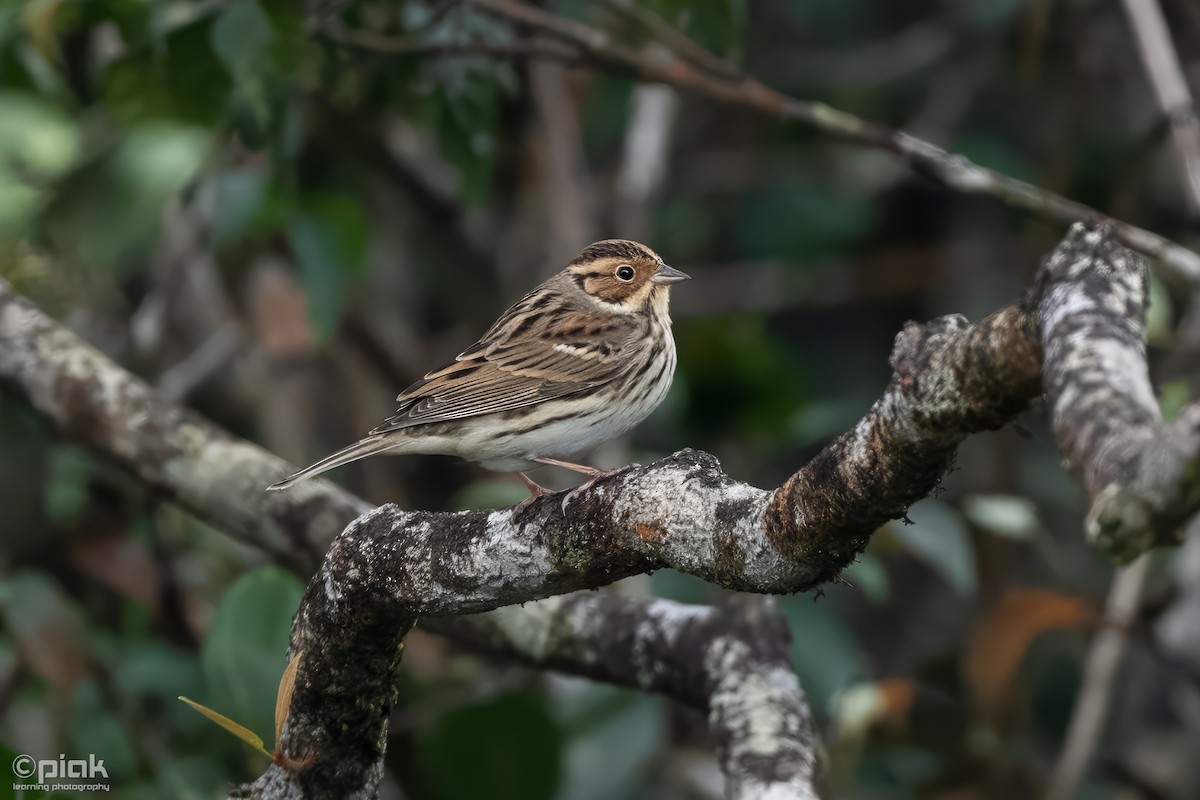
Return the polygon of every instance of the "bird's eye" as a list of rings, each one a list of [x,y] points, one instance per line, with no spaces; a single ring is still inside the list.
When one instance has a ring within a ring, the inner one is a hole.
[[[627,282],[632,280],[635,275],[634,269],[628,265],[621,265],[616,272],[616,276],[621,280]]]

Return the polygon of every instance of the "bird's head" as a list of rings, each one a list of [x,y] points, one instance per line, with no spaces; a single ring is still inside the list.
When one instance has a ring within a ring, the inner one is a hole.
[[[574,284],[593,300],[605,304],[614,310],[629,313],[649,308],[660,303],[664,311],[670,284],[690,278],[686,274],[665,264],[661,258],[648,247],[634,241],[613,239],[597,242],[586,247],[566,268],[565,273]]]

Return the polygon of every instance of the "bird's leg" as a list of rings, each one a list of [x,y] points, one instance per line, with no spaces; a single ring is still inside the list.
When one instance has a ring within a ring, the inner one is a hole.
[[[553,494],[553,492],[537,483],[524,472],[517,472],[516,475],[521,482],[530,492],[530,496],[522,501],[513,508],[513,515],[519,515],[535,501],[540,498]]]
[[[560,467],[586,475],[588,479],[583,483],[569,492],[563,502],[563,512],[581,494],[586,492],[599,480],[616,474],[637,465],[630,465],[609,471],[604,471],[588,466],[546,457],[532,459],[537,462],[548,465]]]
[[[524,472],[517,472],[516,475],[521,482],[531,493],[531,497],[536,497],[545,496],[553,493],[553,492],[537,483]]]
[[[560,467],[583,474],[594,480],[605,475],[610,474],[596,468],[588,466],[547,457],[533,458],[535,462],[547,465]]]

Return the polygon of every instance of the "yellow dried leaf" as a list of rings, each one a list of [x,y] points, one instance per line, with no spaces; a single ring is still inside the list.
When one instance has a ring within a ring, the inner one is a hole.
[[[300,650],[287,664],[281,678],[277,695],[275,711],[275,741],[278,746],[284,724],[286,721],[295,685],[296,674],[304,651]]]
[[[273,758],[272,754],[266,750],[262,739],[256,734],[225,716],[184,696],[180,696],[177,698],[216,724],[269,758]]]
[[[985,718],[995,722],[1004,715],[1022,662],[1031,644],[1040,634],[1050,631],[1075,630],[1086,628],[1095,623],[1096,615],[1091,603],[1084,598],[1038,589],[1014,589],[1006,593],[976,628],[969,647],[966,668],[966,676],[976,701],[976,707]]]

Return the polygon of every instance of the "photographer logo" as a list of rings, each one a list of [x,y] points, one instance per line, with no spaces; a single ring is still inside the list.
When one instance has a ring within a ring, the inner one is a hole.
[[[36,759],[26,754],[19,754],[12,760],[11,767],[15,780],[11,786],[15,792],[30,791],[109,791],[108,774],[103,760],[90,753],[87,759],[68,759],[63,753],[56,759]]]

